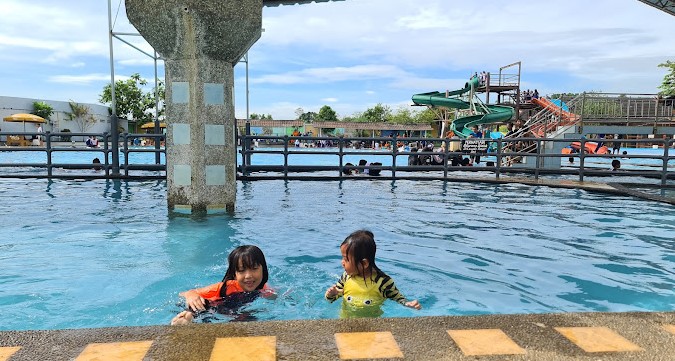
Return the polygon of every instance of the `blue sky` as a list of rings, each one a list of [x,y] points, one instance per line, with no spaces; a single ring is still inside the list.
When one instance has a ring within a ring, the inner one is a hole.
[[[263,10],[263,36],[249,51],[250,112],[272,114],[275,119],[293,119],[297,108],[317,112],[322,105],[330,105],[341,116],[351,115],[380,103],[396,108],[409,105],[413,93],[460,88],[474,71],[498,72],[500,66],[522,61],[522,88],[538,89],[541,94],[590,91],[629,93],[656,93],[667,70],[656,65],[675,58],[675,17],[634,0],[570,0],[565,2],[438,0],[347,0],[338,2],[269,8]],[[0,95],[55,100],[73,100],[79,103],[97,103],[102,88],[110,79],[106,0],[1,0],[0,5]],[[151,81],[154,72],[151,59],[119,41],[115,41],[115,66],[118,80],[137,72]],[[236,117],[245,118],[245,64],[235,66]],[[112,0],[116,32],[136,32],[126,18],[123,1]],[[124,37],[146,50],[152,50],[140,37]],[[160,78],[165,75],[160,62]]]

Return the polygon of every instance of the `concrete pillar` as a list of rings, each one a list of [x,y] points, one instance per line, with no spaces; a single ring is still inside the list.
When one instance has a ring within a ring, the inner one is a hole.
[[[165,60],[166,70],[166,118],[167,127],[166,144],[168,199],[168,208],[203,212],[214,210],[233,210],[236,196],[236,159],[233,67],[260,37],[262,24],[262,0],[126,0],[127,15],[132,24]]]

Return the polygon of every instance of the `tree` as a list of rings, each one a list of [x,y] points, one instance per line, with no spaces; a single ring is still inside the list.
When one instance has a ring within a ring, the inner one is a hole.
[[[338,120],[336,112],[329,106],[328,105],[324,105],[319,111],[318,115],[318,119],[322,121],[336,121]]]
[[[249,119],[254,120],[273,120],[271,114],[266,115],[264,114],[251,113],[249,116]]]
[[[33,107],[34,109],[32,114],[39,116],[45,119],[49,119],[49,118],[53,113],[54,111],[52,106],[42,101],[37,101],[33,103]]]
[[[420,124],[430,124],[434,122],[437,118],[437,114],[431,109],[428,108],[416,113],[414,117],[414,122]],[[454,118],[454,115],[449,118]]]
[[[317,119],[318,119],[318,114],[314,112],[307,112],[302,114],[297,118],[300,120],[307,123],[310,123]]]
[[[118,116],[130,120],[135,120],[139,123],[146,123],[154,120],[154,115],[157,111],[158,117],[162,117],[164,113],[165,88],[163,82],[159,82],[157,87],[159,111],[155,107],[155,88],[148,92],[144,92],[142,88],[147,85],[147,81],[141,77],[138,73],[134,73],[128,80],[119,80],[115,82],[115,95],[116,111]],[[110,104],[112,101],[110,83],[104,86],[102,94],[99,97],[99,101],[104,104]]]
[[[65,113],[66,119],[70,121],[74,121],[78,126],[81,132],[87,132],[88,130],[96,121],[89,107],[85,105],[76,103],[72,100],[68,103],[72,112]]]
[[[663,96],[675,96],[675,61],[666,61],[666,63],[659,64],[658,67],[663,67],[669,69],[669,73],[664,76],[662,84],[658,88],[662,90],[658,93]]]
[[[400,106],[396,111],[392,113],[391,122],[398,124],[409,124],[414,123],[414,115],[410,108],[411,107]]]
[[[383,105],[379,102],[375,107],[367,109],[363,114],[363,117],[369,122],[385,122],[391,119],[391,110],[389,106]]]
[[[303,108],[300,107],[295,110],[296,119],[300,119],[300,115],[301,117],[303,113],[304,115],[304,111]]]

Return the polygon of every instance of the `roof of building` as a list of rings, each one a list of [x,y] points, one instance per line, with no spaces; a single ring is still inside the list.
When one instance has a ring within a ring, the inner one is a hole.
[[[675,16],[675,1],[671,0],[639,0],[639,1],[663,11],[671,15]]]

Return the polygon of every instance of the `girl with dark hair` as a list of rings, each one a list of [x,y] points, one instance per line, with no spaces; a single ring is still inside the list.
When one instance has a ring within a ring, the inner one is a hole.
[[[274,298],[274,291],[267,286],[268,276],[268,270],[264,254],[258,247],[251,245],[244,245],[234,249],[228,256],[228,268],[222,281],[208,286],[181,292],[179,295],[185,298],[185,302],[188,310],[181,312],[172,320],[170,324],[184,324],[192,322],[196,312],[205,311],[207,306],[234,308],[253,301],[259,295],[269,298]]]
[[[393,279],[379,269],[375,263],[376,246],[373,233],[366,230],[358,230],[349,235],[342,243],[340,247],[342,258],[341,264],[345,271],[338,282],[326,290],[325,298],[332,302],[343,296],[343,302],[341,317],[378,316],[383,313],[379,306],[387,299],[391,299],[407,307],[421,310],[421,306],[417,300],[409,301],[397,289]]]

